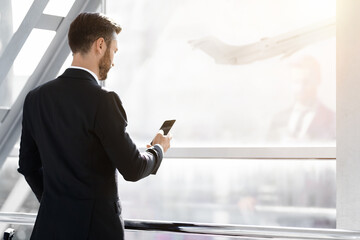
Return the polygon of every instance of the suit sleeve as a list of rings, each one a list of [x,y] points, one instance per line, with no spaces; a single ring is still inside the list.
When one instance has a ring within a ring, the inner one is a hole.
[[[113,92],[108,92],[101,95],[95,121],[95,133],[99,138],[109,159],[115,166],[127,182],[128,181],[137,181],[151,174],[156,174],[157,171],[161,163],[163,157],[163,153],[159,146],[155,146],[148,149],[145,152],[141,153],[131,139],[128,133],[126,132],[127,120],[125,111],[118,96]]]
[[[24,104],[23,113],[22,130],[20,146],[19,161],[19,165],[18,172],[22,174],[25,178],[34,193],[39,201],[40,203],[43,192],[43,170],[40,155],[35,141],[31,133],[30,124],[30,119],[29,112],[28,108],[30,107],[27,100],[28,96],[27,97]]]

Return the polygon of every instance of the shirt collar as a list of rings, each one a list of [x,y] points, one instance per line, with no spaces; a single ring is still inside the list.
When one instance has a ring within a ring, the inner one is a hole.
[[[79,69],[89,72],[95,79],[99,85],[101,85],[98,78],[96,74],[90,70],[82,67],[76,66],[71,66],[67,68],[69,68],[69,69],[73,68],[74,69]]]

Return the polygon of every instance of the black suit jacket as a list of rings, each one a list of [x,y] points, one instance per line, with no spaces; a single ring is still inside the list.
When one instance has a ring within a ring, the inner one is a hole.
[[[126,180],[136,181],[151,174],[155,174],[162,161],[162,151],[159,146],[155,146],[141,154],[126,131],[127,121],[126,114],[118,95],[113,92],[109,92],[101,88],[91,74],[83,70],[70,68],[65,71],[63,75],[29,92],[24,102],[19,164],[19,172],[24,175],[31,188],[41,203],[31,239],[77,239],[123,239],[124,233],[124,227],[121,217],[121,207],[118,198],[116,178],[116,168]]]

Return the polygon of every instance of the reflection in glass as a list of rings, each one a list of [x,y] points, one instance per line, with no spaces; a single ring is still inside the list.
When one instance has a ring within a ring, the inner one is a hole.
[[[262,146],[311,145],[335,146],[335,140],[332,136],[320,139],[308,137],[299,138],[295,141],[278,140],[268,132],[276,115],[293,104],[294,96],[289,63],[295,55],[310,55],[318,62],[321,73],[321,82],[318,86],[318,100],[332,112],[335,112],[335,36],[331,30],[320,37],[314,37],[313,41],[301,38],[305,43],[300,46],[292,45],[276,55],[239,65],[219,64],[206,53],[190,44],[191,40],[212,36],[232,46],[258,46],[244,49],[254,56],[262,55],[263,42],[269,42],[270,46],[277,44],[270,41],[279,36],[289,36],[300,29],[310,28],[335,17],[335,1],[308,1],[298,0],[286,1],[282,0],[266,1],[261,0],[237,1],[209,1],[198,0],[194,1],[159,1],[150,4],[146,1],[108,1],[108,13],[124,27],[118,38],[119,52],[114,61],[115,66],[110,72],[106,85],[118,93],[128,114],[129,124],[128,129],[132,137],[143,146],[150,141],[161,123],[166,119],[177,119],[177,125],[172,129],[174,137],[173,146]],[[288,124],[284,121],[283,128]],[[161,12],[155,10],[162,8]]]
[[[293,57],[290,61],[289,66],[291,73],[289,80],[292,85],[292,93],[294,98],[289,107],[276,114],[272,119],[268,134],[269,141],[275,141],[293,143],[299,142],[305,144],[308,142],[334,142],[336,131],[336,119],[335,112],[328,108],[321,100],[319,96],[318,90],[322,81],[321,76],[321,69],[319,63],[314,57],[307,55]]]

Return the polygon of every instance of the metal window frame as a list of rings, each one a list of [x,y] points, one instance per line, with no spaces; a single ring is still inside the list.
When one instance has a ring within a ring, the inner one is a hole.
[[[56,34],[53,39],[32,75],[31,75],[17,98],[7,113],[0,126],[0,168],[8,156],[16,142],[20,136],[21,130],[22,108],[25,97],[28,92],[38,86],[56,77],[56,75],[64,63],[70,52],[70,49],[67,42],[67,34],[70,24],[80,12],[89,11],[96,11],[101,4],[101,0],[76,0],[74,3],[67,16],[59,22],[59,18],[55,17],[51,18],[54,20],[49,26],[57,29]],[[43,10],[39,11],[39,9],[45,9],[48,0],[36,0],[30,8],[19,29],[13,36],[3,54],[0,60],[1,69],[0,73],[3,74],[3,70],[6,71],[11,67],[13,61],[20,50],[28,35],[27,34],[20,32],[25,28],[26,33],[30,33],[32,29],[36,27],[39,19],[44,19],[44,15],[41,14]],[[26,23],[31,17],[36,17],[36,21],[31,21],[31,27]],[[20,45],[17,50],[11,51],[10,48],[18,44]],[[0,75],[0,80],[5,77],[7,75]],[[8,58],[6,52],[12,52]],[[41,7],[37,8],[38,4],[41,4]],[[32,16],[37,14],[39,16]],[[24,35],[26,36],[24,40]]]
[[[256,159],[279,160],[336,160],[336,147],[172,147],[166,153],[165,158],[172,159],[182,159],[186,158],[191,159]],[[18,146],[13,148],[8,157],[18,158],[19,148]],[[140,148],[139,151],[145,151],[147,148]]]
[[[214,224],[204,223],[182,222],[159,221],[147,220],[137,220],[127,219],[124,221],[126,230],[136,231],[159,232],[167,232],[181,234],[197,234],[211,236],[238,237],[249,239],[296,239],[303,240],[307,239],[340,240],[360,240],[360,232],[356,231],[337,229],[302,228],[282,227],[271,227],[247,225]],[[24,225],[33,225],[35,222],[36,214],[26,213],[12,213],[0,212],[0,222],[4,222],[9,224]]]
[[[336,160],[336,147],[176,147],[169,149],[165,156],[167,158],[181,158],[204,159],[276,159],[296,160],[305,159],[330,160]],[[140,148],[141,152],[145,150],[145,148]]]
[[[0,85],[7,75],[10,70],[13,63],[29,36],[31,32],[35,27],[41,18],[44,10],[49,1],[50,0],[34,0],[22,22],[17,30],[13,35],[11,39],[4,50],[0,58]]]

